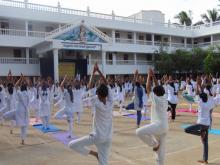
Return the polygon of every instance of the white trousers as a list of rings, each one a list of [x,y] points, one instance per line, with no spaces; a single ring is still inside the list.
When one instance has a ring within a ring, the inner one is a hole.
[[[97,138],[93,135],[89,135],[76,140],[71,141],[69,144],[69,148],[70,148],[83,155],[87,156],[90,152],[90,149],[86,146],[96,145],[99,159],[99,165],[108,165],[108,163],[110,151],[112,141],[111,140],[103,141],[105,142],[97,140]]]
[[[152,147],[156,147],[159,143],[160,145],[159,151],[155,152],[156,162],[157,165],[164,165],[165,163],[165,148],[166,138],[167,132],[161,129],[161,126],[158,124],[150,124],[145,126],[144,126],[136,130],[136,133],[139,138],[145,143],[149,146]]]
[[[55,114],[55,119],[64,119],[65,114],[66,115],[67,123],[68,123],[69,135],[70,136],[72,137],[73,135],[73,113],[66,111],[65,108],[59,111]]]
[[[41,118],[43,126],[44,129],[48,129],[49,128],[49,124],[50,118],[49,116],[42,116]]]

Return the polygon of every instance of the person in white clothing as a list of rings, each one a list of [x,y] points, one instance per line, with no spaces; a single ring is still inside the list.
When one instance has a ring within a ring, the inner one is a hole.
[[[79,80],[75,80],[74,85],[73,93],[74,101],[74,112],[78,113],[77,114],[77,124],[80,124],[81,118],[82,112],[83,114],[83,99],[84,89],[82,88],[81,87],[80,81]]]
[[[70,84],[65,87],[65,83],[67,76],[65,76],[60,86],[61,90],[63,93],[64,107],[55,114],[55,118],[58,119],[63,119],[65,114],[66,116],[66,117],[68,125],[69,131],[68,131],[69,133],[68,138],[72,138],[73,136],[73,118],[74,112],[73,107],[74,109],[74,103],[75,99],[73,95],[72,85],[70,85]]]
[[[28,108],[30,101],[30,100],[27,89],[27,84],[22,75],[21,77],[17,82],[15,85],[17,98],[18,98],[18,103],[15,109],[9,111],[4,114],[3,117],[4,120],[15,120],[16,122],[16,126],[19,126],[21,129],[21,144],[24,145],[25,140],[27,132],[27,128],[29,124],[29,113]],[[19,86],[17,86],[21,83],[20,89],[19,91]]]
[[[74,150],[84,155],[90,155],[94,156],[98,159],[99,163],[99,165],[108,165],[108,162],[109,156],[112,140],[112,118],[113,100],[110,88],[108,87],[107,86],[107,81],[99,69],[97,63],[94,67],[90,82],[91,82],[96,71],[97,72],[99,73],[104,83],[105,84],[102,83],[97,89],[97,96],[93,97],[92,101],[96,109],[94,116],[93,128],[93,132],[89,135],[76,140],[74,140],[69,143],[69,147]],[[90,145],[95,145],[97,148],[97,152],[89,149],[88,150],[87,146],[92,146]]]
[[[201,136],[201,138],[203,145],[203,159],[198,161],[199,163],[208,164],[208,132],[211,122],[210,117],[211,105],[212,103],[208,100],[208,96],[206,93],[202,92],[202,85],[201,87],[202,81],[198,79],[197,82],[197,94],[199,94],[199,97],[197,102],[198,104],[198,117],[197,124],[190,126],[185,129],[185,132],[191,134],[199,136]]]
[[[150,95],[150,98],[152,102],[151,109],[151,124],[142,127],[136,130],[137,135],[142,141],[154,149],[152,150],[155,151],[156,159],[156,164],[159,165],[164,165],[165,159],[165,146],[168,129],[168,121],[167,112],[168,104],[167,99],[165,95],[165,91],[163,87],[162,86],[158,86],[158,83],[154,74],[152,70],[150,69],[148,74],[147,83],[147,87],[148,95]],[[155,85],[154,89],[153,87],[153,92],[151,92],[151,78],[153,78]]]
[[[168,97],[168,102],[169,108],[168,106],[168,111],[171,111],[171,117],[172,121],[174,121],[176,117],[176,109],[178,101],[178,88],[176,84],[175,86],[175,83],[172,78],[172,76],[169,76],[169,80],[166,82]]]
[[[51,91],[49,87],[49,86],[46,81],[43,80],[43,81],[38,87],[40,99],[40,116],[43,124],[43,128],[46,130],[50,129],[49,128],[49,123],[51,112]]]

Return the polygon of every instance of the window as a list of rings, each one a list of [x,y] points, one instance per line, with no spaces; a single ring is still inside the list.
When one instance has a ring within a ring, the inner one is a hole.
[[[139,40],[144,40],[144,36],[143,35],[139,35],[139,39],[138,37]]]
[[[159,35],[155,35],[155,41],[161,41],[161,36]]]
[[[118,32],[116,32],[115,35],[116,38],[120,38],[120,33]]]
[[[14,52],[14,57],[17,58],[18,58],[22,57],[21,50],[19,49],[14,49],[14,50],[13,54]]]
[[[146,60],[148,61],[152,61],[152,54],[146,54]]]
[[[33,31],[33,25],[32,24],[28,24],[28,31]]]
[[[124,61],[128,61],[128,54],[124,54]]]
[[[128,33],[128,39],[132,39],[132,33]]]
[[[211,42],[211,38],[209,37],[205,38],[204,37],[204,42]]]
[[[148,41],[152,41],[152,35],[150,34],[146,34],[146,40]]]

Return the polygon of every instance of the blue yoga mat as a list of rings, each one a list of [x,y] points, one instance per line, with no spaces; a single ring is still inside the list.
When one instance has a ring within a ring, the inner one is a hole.
[[[55,126],[51,124],[49,125],[49,129],[44,129],[42,124],[37,124],[39,125],[34,125],[33,127],[39,130],[44,133],[54,132],[61,131],[61,129],[60,129]]]
[[[125,115],[125,117],[128,117],[133,119],[137,119],[137,115],[135,114],[128,114],[130,115]],[[142,116],[142,120],[141,118],[142,121],[149,120],[150,120],[150,117],[148,116]]]
[[[209,129],[209,134],[216,135],[220,135],[220,130],[216,129],[211,129],[210,131]],[[192,125],[183,124],[185,125],[181,125],[181,128],[185,129],[186,128]]]

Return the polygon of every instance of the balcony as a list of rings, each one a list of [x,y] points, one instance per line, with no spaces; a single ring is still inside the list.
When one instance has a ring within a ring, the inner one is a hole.
[[[78,16],[96,18],[101,19],[112,20],[116,21],[132,23],[149,25],[154,26],[159,26],[167,28],[175,29],[192,30],[200,29],[205,27],[218,26],[220,25],[220,21],[214,22],[213,23],[196,26],[187,26],[175,24],[167,23],[162,23],[150,20],[139,19],[130,17],[118,16],[113,13],[111,14],[107,14],[92,12],[88,10],[87,11],[71,9],[69,8],[63,8],[60,6],[53,6],[43,5],[31,3],[27,3],[13,0],[14,1],[8,0],[0,0],[0,6],[7,7],[11,7],[15,8],[26,9],[39,12],[38,11],[54,13],[58,13],[62,14]]]
[[[0,60],[1,69],[0,70],[0,75],[3,76],[7,76],[9,69],[11,69],[14,76],[18,76],[22,73],[27,76],[39,76],[40,74],[40,62],[38,58],[29,58],[31,59],[23,58],[15,58],[1,57]]]

